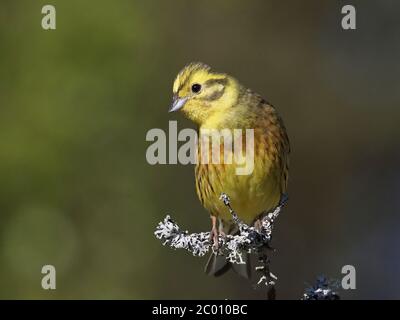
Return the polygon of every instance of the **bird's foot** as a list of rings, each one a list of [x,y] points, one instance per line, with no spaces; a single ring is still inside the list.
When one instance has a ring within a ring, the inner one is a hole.
[[[218,251],[220,249],[219,238],[220,233],[218,229],[217,223],[217,219],[216,217],[212,215],[211,218],[212,224],[212,228],[210,232],[210,241],[212,244],[212,248],[214,251]]]
[[[259,219],[256,219],[254,223],[254,227],[257,232],[261,233],[263,225],[262,224],[262,218],[257,218]]]
[[[219,232],[217,227],[212,227],[211,231],[210,232],[210,241],[212,244],[212,248],[214,251],[218,251],[220,247],[219,242]]]

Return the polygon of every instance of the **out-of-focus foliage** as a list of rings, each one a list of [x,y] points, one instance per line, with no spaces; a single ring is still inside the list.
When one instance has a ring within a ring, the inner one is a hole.
[[[168,114],[174,75],[188,62],[198,60],[235,76],[276,106],[285,121],[292,144],[290,202],[276,223],[273,245],[279,250],[272,259],[272,268],[278,276],[278,298],[299,298],[305,281],[323,273],[339,279],[342,265],[353,264],[357,271],[357,290],[343,293],[342,298],[399,298],[400,239],[398,228],[399,223],[400,161],[399,3],[392,1],[351,1],[357,7],[357,31],[341,30],[341,1],[215,1],[60,1],[2,0],[0,6],[0,298],[263,298],[263,294],[234,274],[218,279],[209,278],[202,273],[204,259],[162,247],[152,234],[156,225],[168,212],[193,232],[209,230],[209,218],[196,198],[192,166],[150,166],[146,161],[146,131],[152,128],[168,129],[168,120],[178,119],[180,128],[193,126],[181,116]],[[41,27],[41,6],[52,3],[57,9],[57,30],[44,32]],[[52,263],[57,269],[57,289],[51,292],[41,289],[41,266]]]

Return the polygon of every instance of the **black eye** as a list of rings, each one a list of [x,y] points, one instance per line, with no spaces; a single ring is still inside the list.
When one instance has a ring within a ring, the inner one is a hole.
[[[191,90],[192,88],[192,92],[197,93],[201,90],[201,85],[199,84],[193,84]]]

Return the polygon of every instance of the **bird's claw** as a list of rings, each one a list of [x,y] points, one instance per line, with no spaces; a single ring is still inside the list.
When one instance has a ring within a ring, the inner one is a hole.
[[[262,220],[263,219],[259,218],[254,222],[254,227],[257,232],[261,233],[263,225],[262,224]]]
[[[210,232],[210,241],[212,244],[212,246],[213,250],[218,251],[220,247],[219,240],[219,233],[217,228],[215,227],[213,227]]]

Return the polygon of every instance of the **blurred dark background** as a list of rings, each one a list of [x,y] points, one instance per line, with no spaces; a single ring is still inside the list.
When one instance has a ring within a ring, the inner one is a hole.
[[[189,231],[208,231],[210,219],[195,196],[193,166],[171,165],[150,166],[146,161],[146,132],[152,128],[168,129],[168,120],[178,120],[179,128],[195,127],[180,115],[167,113],[172,94],[172,82],[178,71],[189,61],[203,61],[218,70],[230,73],[274,104],[284,119],[290,136],[292,148],[288,206],[278,220],[274,233],[274,246],[278,249],[272,258],[272,271],[279,277],[277,290],[279,299],[299,299],[305,286],[321,274],[340,279],[342,265],[353,264],[357,272],[357,289],[341,292],[344,299],[399,298],[400,271],[400,199],[400,104],[400,26],[398,1],[210,1],[59,1],[0,1],[0,298],[118,298],[125,299],[176,298],[223,299],[264,298],[265,294],[234,274],[215,279],[202,274],[204,259],[163,247],[153,234],[155,226],[168,212]],[[357,12],[357,30],[345,31],[341,28],[341,7],[346,4],[355,5]],[[53,264],[57,271],[57,290],[48,292],[41,288],[41,266]],[[41,27],[43,4],[53,4],[57,11],[57,30],[45,32]]]

